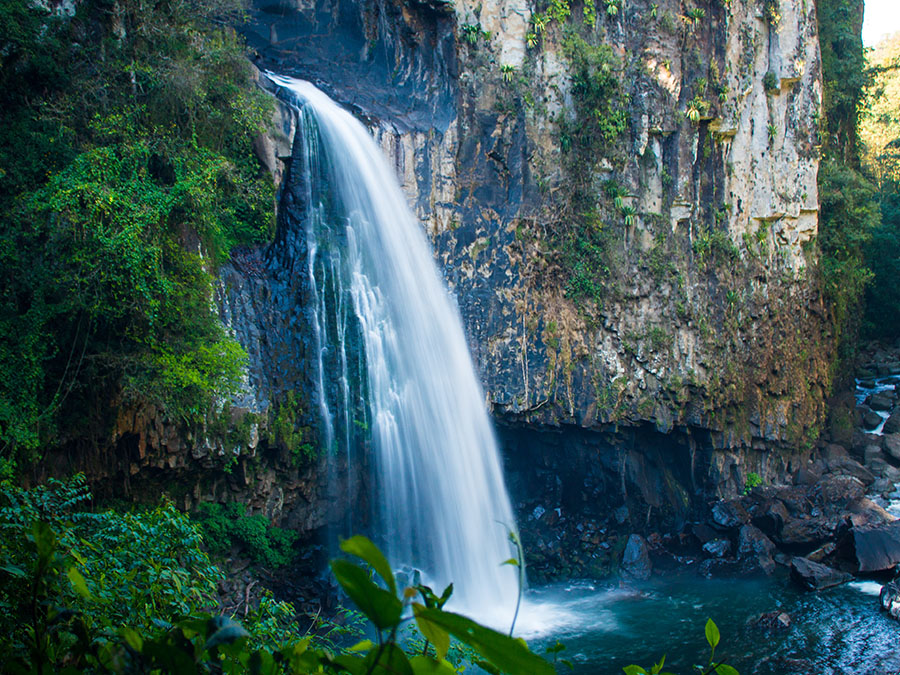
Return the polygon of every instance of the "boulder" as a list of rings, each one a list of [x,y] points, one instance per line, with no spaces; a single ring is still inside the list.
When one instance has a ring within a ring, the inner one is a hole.
[[[820,590],[846,583],[852,579],[851,575],[834,569],[822,564],[814,562],[802,557],[794,557],[791,562],[791,579],[800,586],[808,590]]]
[[[880,525],[872,526],[853,526],[851,531],[852,537],[853,553],[859,572],[873,572],[893,569],[900,561],[900,520]]]
[[[651,576],[652,568],[647,544],[643,537],[637,534],[631,534],[628,539],[624,551],[621,569],[624,575],[634,579],[645,580]]]
[[[790,516],[784,503],[777,499],[770,499],[761,504],[753,513],[752,523],[769,537],[776,536],[781,532],[785,522],[789,520]]]
[[[900,432],[900,411],[896,411],[890,415],[890,416],[885,423],[883,430],[885,434],[894,434]]]
[[[844,474],[840,475],[832,474],[824,476],[809,492],[809,496],[813,498],[817,503],[827,510],[837,512],[844,510],[849,503],[865,495],[865,485],[861,479],[855,475]],[[873,476],[866,471],[870,480],[869,484],[875,481]],[[848,470],[859,470],[850,465],[846,465]],[[866,470],[860,465],[854,463],[860,469]]]
[[[750,521],[750,516],[739,500],[730,500],[728,501],[720,501],[713,505],[711,510],[712,524],[717,527],[724,529],[729,529],[736,528]]]
[[[730,552],[731,546],[731,542],[727,539],[714,539],[705,543],[702,548],[707,554],[714,558],[723,558]]]
[[[900,581],[894,580],[883,586],[881,590],[879,598],[882,609],[888,613],[893,619],[900,620]]]
[[[740,530],[738,538],[738,557],[754,569],[758,568],[768,575],[773,573],[775,569],[775,563],[772,556],[775,552],[776,548],[772,541],[759,529],[751,525],[744,525]]]
[[[886,454],[895,460],[900,461],[900,434],[894,433],[885,435],[883,443],[883,448]]]
[[[822,451],[822,457],[826,462],[848,457],[849,455],[847,449],[842,445],[834,443],[828,443]]]
[[[785,523],[781,530],[774,538],[780,545],[790,547],[795,550],[799,548],[807,550],[818,547],[833,537],[835,527],[827,519],[820,517],[806,517],[804,518],[792,518]]]
[[[867,445],[864,449],[864,462],[868,467],[873,460],[884,460],[884,453],[881,446],[876,445]]]
[[[868,397],[867,402],[869,407],[874,411],[888,411],[892,409],[894,402],[892,397],[883,393],[877,393]]]
[[[695,523],[691,525],[691,532],[697,539],[702,546],[713,540],[721,537],[721,533],[715,530],[711,527],[703,523]]]
[[[804,485],[811,486],[818,482],[820,475],[805,467],[801,467],[793,474],[793,483],[795,486]]]
[[[871,472],[858,462],[852,459],[846,458],[827,463],[830,471],[845,476],[849,476],[857,478],[865,487],[874,483],[875,478]]]
[[[791,618],[786,612],[776,610],[762,614],[758,617],[754,623],[756,627],[766,631],[779,631],[789,628],[791,624]]]
[[[863,409],[862,422],[862,426],[868,430],[875,430],[882,422],[882,417],[876,412],[868,408]]]

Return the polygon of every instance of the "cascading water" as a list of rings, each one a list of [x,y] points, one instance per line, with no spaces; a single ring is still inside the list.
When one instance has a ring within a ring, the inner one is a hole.
[[[293,94],[302,135],[308,229],[310,282],[317,297],[314,326],[318,341],[321,391],[325,391],[327,378],[335,378],[339,411],[322,396],[321,408],[329,443],[341,449],[355,429],[366,428],[376,453],[378,505],[376,536],[386,548],[392,565],[418,568],[440,593],[446,583],[455,582],[454,605],[496,624],[512,617],[517,595],[517,571],[500,563],[512,556],[506,529],[516,527],[504,482],[496,441],[467,347],[458,310],[442,282],[423,230],[410,210],[394,174],[364,126],[310,83],[271,75],[272,81]],[[348,367],[348,315],[351,305],[364,351],[364,383],[353,388]],[[362,423],[355,415],[368,415]]]

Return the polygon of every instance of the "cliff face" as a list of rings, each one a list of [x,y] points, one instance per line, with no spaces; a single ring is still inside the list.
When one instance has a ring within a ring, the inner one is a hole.
[[[314,3],[257,3],[247,35],[262,67],[314,81],[370,124],[393,163],[417,212],[430,233],[448,282],[454,288],[492,410],[501,425],[546,429],[566,424],[601,431],[611,425],[654,425],[661,433],[680,428],[712,453],[708,478],[721,487],[739,487],[747,470],[776,473],[789,462],[755,450],[796,447],[814,437],[823,413],[832,343],[815,273],[817,126],[821,84],[814,2],[611,2],[586,5],[554,1],[546,8],[521,0],[455,3],[327,0]],[[266,372],[280,368],[257,360],[252,370]]]

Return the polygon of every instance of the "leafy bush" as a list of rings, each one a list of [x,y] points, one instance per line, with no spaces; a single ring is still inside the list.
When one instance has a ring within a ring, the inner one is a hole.
[[[87,631],[100,631],[123,624],[148,629],[156,622],[165,622],[215,606],[216,586],[223,576],[202,550],[199,529],[169,502],[144,512],[118,513],[112,511],[90,512],[86,508],[91,496],[80,474],[67,482],[51,480],[45,485],[27,491],[6,481],[0,484],[0,558],[5,562],[0,572],[5,578],[0,587],[0,633],[4,649],[23,655],[36,638],[35,596],[44,596],[66,611],[80,613]],[[22,620],[30,616],[32,624]]]
[[[235,502],[223,505],[216,503],[200,503],[196,520],[204,534],[204,540],[212,552],[220,554],[228,554],[234,545],[239,547],[256,563],[272,567],[280,567],[290,562],[293,557],[293,546],[297,538],[296,532],[272,526],[266,518],[260,514],[247,516],[245,505]]]

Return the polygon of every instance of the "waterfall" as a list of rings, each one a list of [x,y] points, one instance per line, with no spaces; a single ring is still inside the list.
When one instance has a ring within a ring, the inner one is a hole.
[[[501,564],[513,554],[506,532],[516,527],[503,477],[497,444],[465,339],[458,308],[443,283],[423,229],[412,213],[391,168],[365,127],[312,84],[270,74],[271,80],[289,92],[298,111],[304,165],[310,282],[317,296],[315,317],[322,391],[332,382],[342,411],[323,399],[320,404],[332,452],[339,451],[353,428],[365,427],[374,453],[376,472],[375,536],[395,567],[417,568],[438,593],[451,581],[455,589],[453,606],[498,624],[510,618],[516,604],[517,574],[513,567]],[[348,311],[352,311],[364,354],[364,385],[348,386]],[[366,424],[358,424],[356,414],[366,414]],[[354,391],[366,400],[359,406]]]

